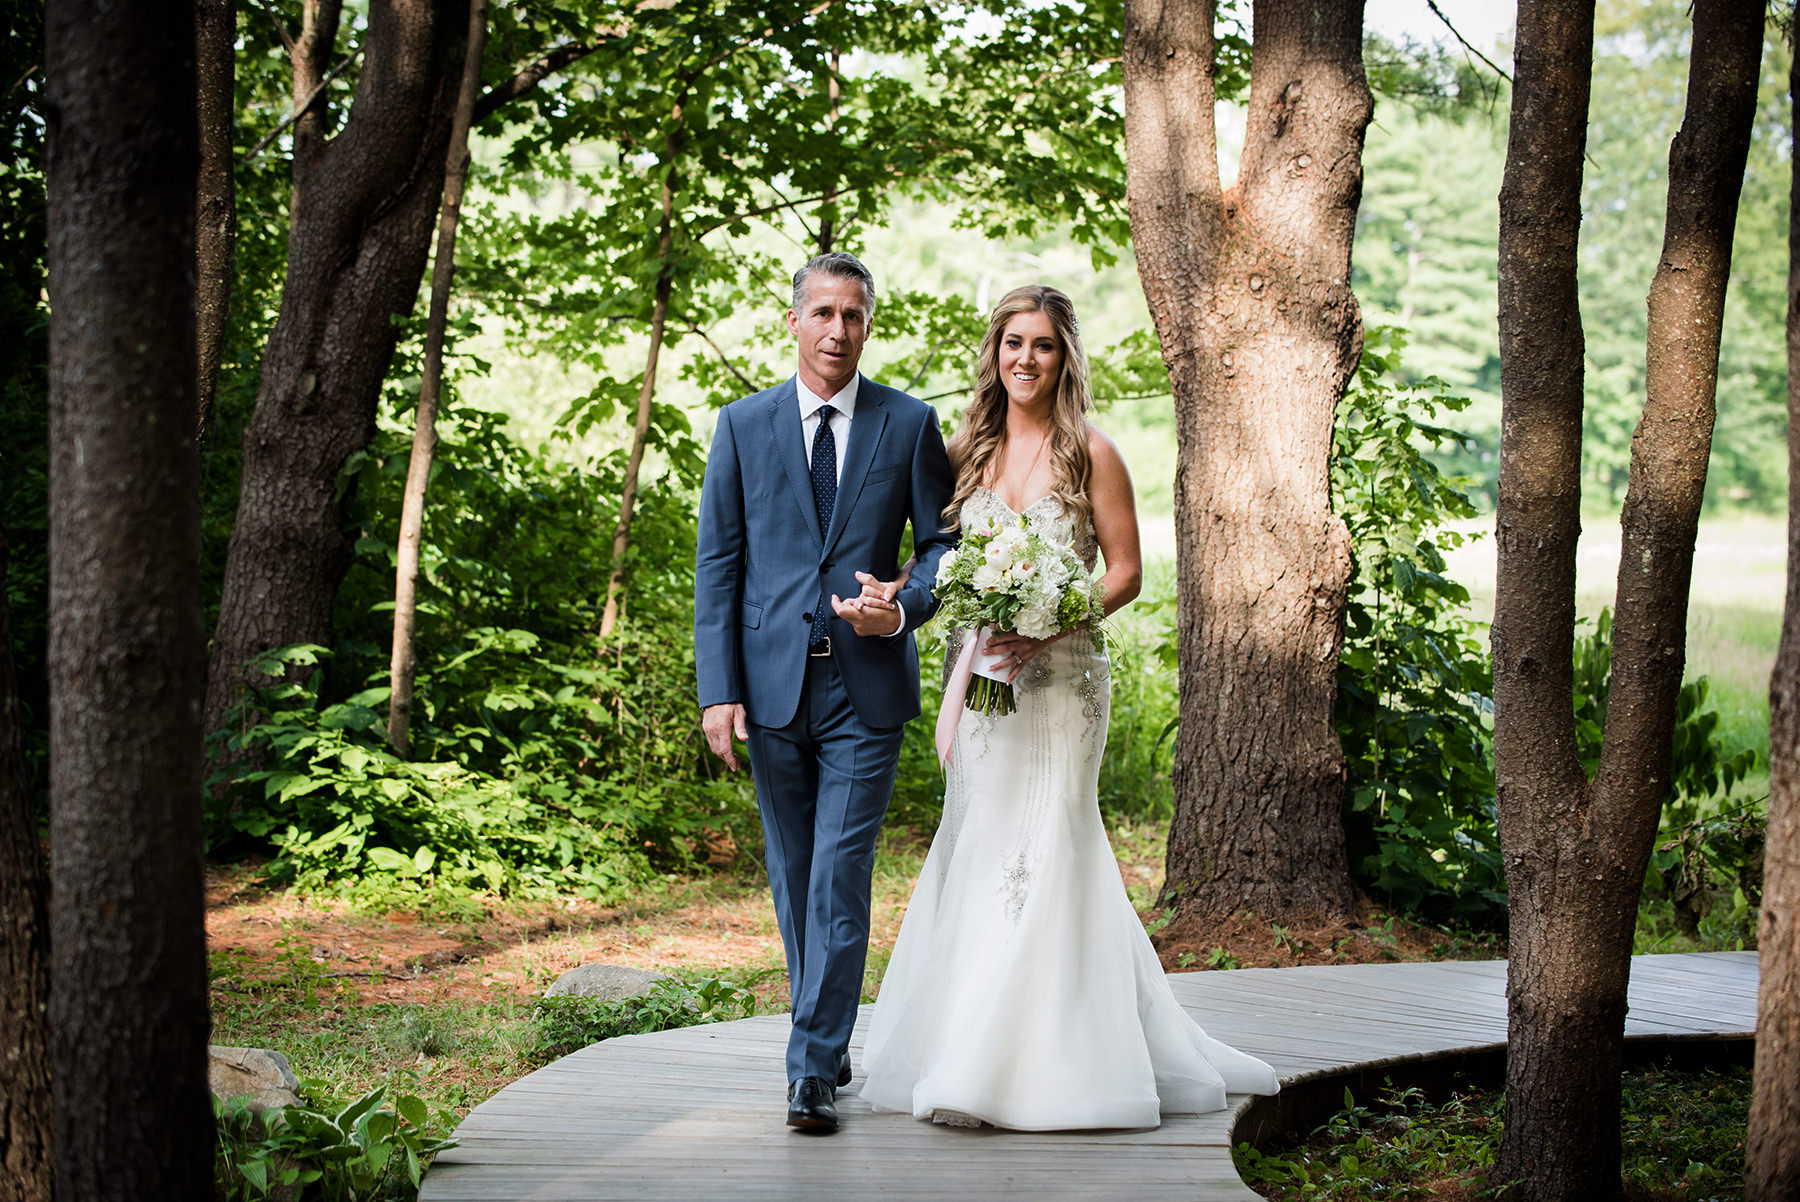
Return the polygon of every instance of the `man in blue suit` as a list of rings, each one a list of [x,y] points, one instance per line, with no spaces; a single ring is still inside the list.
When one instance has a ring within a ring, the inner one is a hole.
[[[930,405],[858,375],[858,364],[875,306],[873,277],[855,257],[839,252],[816,257],[796,274],[788,327],[799,343],[797,376],[726,406],[719,416],[703,485],[696,562],[695,643],[699,698],[708,745],[735,771],[734,735],[748,743],[765,839],[766,863],[789,970],[792,1026],[787,1055],[790,1127],[821,1133],[836,1130],[835,1090],[850,1081],[849,1038],[860,998],[869,927],[871,878],[876,839],[890,799],[904,724],[920,713],[918,656],[911,632],[936,611],[932,588],[939,560],[956,539],[942,529],[953,482],[935,412]],[[910,523],[917,563],[890,606],[861,603],[862,586],[897,578],[903,534]]]

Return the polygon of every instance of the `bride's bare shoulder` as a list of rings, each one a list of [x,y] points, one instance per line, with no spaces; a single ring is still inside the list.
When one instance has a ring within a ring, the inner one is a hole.
[[[1087,440],[1089,453],[1097,476],[1128,475],[1122,454],[1113,439],[1092,423],[1087,424]]]

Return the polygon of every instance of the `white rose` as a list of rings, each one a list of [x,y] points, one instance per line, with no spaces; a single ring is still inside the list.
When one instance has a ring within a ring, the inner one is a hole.
[[[1001,588],[1006,582],[1006,568],[996,564],[990,559],[976,568],[971,578],[971,585],[980,592],[990,592]]]

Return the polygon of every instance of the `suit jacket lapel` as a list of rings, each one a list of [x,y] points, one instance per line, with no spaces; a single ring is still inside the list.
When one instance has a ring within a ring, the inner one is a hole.
[[[805,445],[794,380],[790,380],[777,389],[770,410],[771,435],[779,459],[806,524],[816,543],[823,546],[823,536],[818,521],[817,508],[812,489],[810,468],[805,455]]]
[[[859,384],[855,412],[851,425],[831,526],[824,539],[825,554],[829,554],[843,531],[863,485],[886,422],[885,398],[867,378],[863,377]]]

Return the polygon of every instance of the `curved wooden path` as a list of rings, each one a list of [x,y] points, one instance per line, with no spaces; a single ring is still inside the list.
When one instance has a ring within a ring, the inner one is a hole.
[[[786,1129],[782,1062],[789,1020],[779,1015],[606,1041],[570,1055],[510,1085],[473,1111],[455,1133],[460,1146],[440,1156],[425,1179],[421,1202],[516,1199],[639,1200],[911,1198],[1158,1199],[1250,1201],[1257,1198],[1237,1177],[1230,1157],[1233,1129],[1251,1099],[1216,1115],[1170,1116],[1158,1130],[1032,1134],[948,1128],[893,1114],[875,1114],[849,1090],[839,1097],[844,1128],[832,1137],[808,1137]],[[1256,969],[1170,975],[1175,995],[1213,1035],[1269,1061],[1287,1086],[1361,1070],[1401,1070],[1444,1055],[1492,1050],[1505,1040],[1504,961]],[[1740,1039],[1754,1031],[1758,966],[1755,952],[1635,957],[1626,1038],[1656,1041]],[[852,1043],[858,1059],[868,1006]]]

